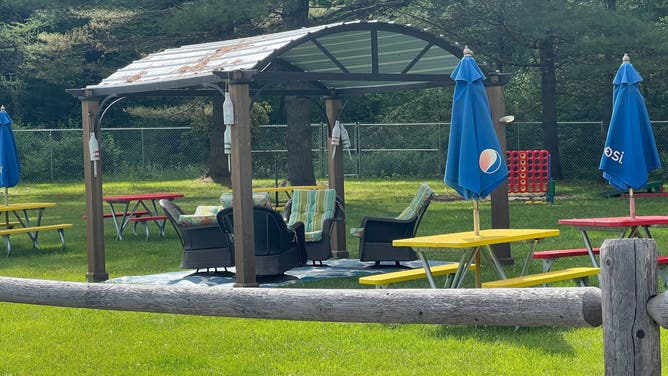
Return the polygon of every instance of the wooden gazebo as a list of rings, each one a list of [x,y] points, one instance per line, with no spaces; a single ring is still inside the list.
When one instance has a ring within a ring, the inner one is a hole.
[[[88,143],[92,131],[100,137],[100,115],[119,98],[137,96],[207,96],[221,98],[227,89],[234,104],[235,123],[232,127],[232,152],[231,156],[232,188],[234,194],[236,286],[245,287],[257,286],[255,274],[251,173],[250,105],[252,98],[262,95],[307,95],[324,97],[330,132],[340,113],[343,97],[372,93],[421,89],[455,85],[449,76],[462,56],[463,46],[456,46],[429,32],[409,26],[379,22],[345,22],[238,39],[184,46],[155,53],[131,63],[97,84],[67,91],[81,100],[84,150],[84,161],[90,161]],[[102,165],[97,162],[97,175],[93,171],[93,162],[85,162],[85,189],[87,222],[88,282],[107,280],[103,223]],[[501,143],[505,149],[505,131],[498,119],[505,115],[503,88],[510,76],[481,67],[487,74],[486,83],[492,114]],[[506,186],[502,185],[492,196],[492,228],[508,228],[509,220]],[[345,201],[342,152],[338,151],[329,161],[329,184]],[[347,257],[345,238],[345,223],[338,223],[333,235],[332,248],[335,257]],[[509,250],[502,251],[499,257],[509,259]],[[301,85],[284,85],[290,82],[301,82]]]

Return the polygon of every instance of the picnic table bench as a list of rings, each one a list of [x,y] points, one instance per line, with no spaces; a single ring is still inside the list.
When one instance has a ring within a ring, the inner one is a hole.
[[[30,234],[33,241],[33,248],[40,249],[37,239],[37,234],[41,231],[57,230],[61,243],[61,249],[65,249],[64,229],[73,227],[73,224],[55,224],[51,225],[44,225],[25,227],[19,227],[0,229],[0,235],[4,238],[8,257],[11,253],[10,235],[25,233]]]
[[[424,268],[416,268],[407,270],[385,273],[362,277],[359,278],[359,283],[362,284],[375,285],[376,288],[386,288],[391,284],[401,282],[426,278],[426,272]],[[456,262],[455,263],[447,264],[429,267],[433,276],[450,275],[455,274],[459,266]],[[471,264],[469,270],[475,270],[475,265]]]
[[[575,249],[564,249],[554,250],[538,251],[533,253],[532,258],[537,259],[543,259],[543,265],[542,272],[549,272],[552,266],[557,259],[567,257],[588,256],[589,254],[587,248],[579,248]],[[600,254],[600,248],[593,248],[592,250],[594,254]]]
[[[513,278],[504,279],[482,283],[482,288],[511,288],[532,286],[567,280],[575,280],[578,285],[583,286],[588,286],[588,277],[590,276],[599,274],[600,270],[599,268],[591,267],[577,267],[562,270],[526,275]]]

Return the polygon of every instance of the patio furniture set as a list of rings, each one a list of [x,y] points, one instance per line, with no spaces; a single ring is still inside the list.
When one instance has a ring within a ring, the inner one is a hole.
[[[258,277],[280,275],[290,269],[306,265],[309,261],[315,266],[327,266],[322,262],[332,257],[330,245],[331,232],[335,222],[344,219],[344,204],[333,189],[294,189],[280,214],[272,205],[268,192],[260,192],[258,187],[253,194],[253,208],[256,273]],[[165,198],[158,201],[166,217],[176,230],[183,249],[183,255],[180,267],[200,271],[216,271],[221,267],[224,271],[235,265],[234,242],[234,220],[231,193],[224,193],[220,198],[220,205],[197,207],[194,214],[186,214],[173,200]],[[422,185],[410,205],[396,218],[365,218],[362,222],[362,227],[353,231],[360,237],[360,252],[363,261],[372,261],[377,265],[385,261],[395,262],[417,260],[415,252],[405,247],[393,247],[392,240],[414,236],[421,218],[433,196],[433,191],[426,185]]]

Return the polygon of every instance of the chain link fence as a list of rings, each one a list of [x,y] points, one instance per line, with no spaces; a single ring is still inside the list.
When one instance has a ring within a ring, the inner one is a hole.
[[[350,150],[343,151],[344,171],[347,176],[372,177],[404,176],[409,177],[438,177],[443,175],[450,123],[379,123],[371,124],[351,123],[346,125],[352,144]],[[100,142],[105,179],[134,180],[148,180],[158,178],[197,178],[206,175],[209,156],[209,140],[205,133],[187,127],[159,128],[115,128],[103,129]],[[81,129],[41,129],[37,130],[15,129],[15,136],[20,155],[22,181],[31,182],[75,181],[83,179],[83,152]],[[600,122],[558,122],[560,154],[563,178],[593,180],[600,179],[598,167],[605,136]],[[252,130],[253,173],[255,178],[275,178],[281,180],[287,177],[286,125],[263,125]],[[544,149],[542,125],[538,122],[514,122],[507,127],[507,150]],[[323,123],[312,125],[311,139],[314,171],[317,177],[327,177],[327,126]],[[654,133],[662,162],[668,163],[668,121],[653,122]],[[664,174],[660,171],[653,174]]]

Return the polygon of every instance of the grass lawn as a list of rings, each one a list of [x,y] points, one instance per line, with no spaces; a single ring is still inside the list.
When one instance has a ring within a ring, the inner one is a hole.
[[[91,310],[0,303],[0,375],[68,375],[91,374],[114,375],[192,375],[196,374],[233,375],[598,375],[603,373],[603,341],[601,328],[575,329],[330,323],[281,321]],[[74,223],[74,228],[65,230],[67,249],[61,252],[56,232],[46,232],[40,235],[41,251],[33,250],[27,236],[12,236],[12,256],[0,256],[0,276],[7,276],[84,282],[87,269],[83,184],[26,184],[22,183],[10,190],[10,202],[46,201],[59,203],[56,207],[47,209],[44,223]],[[559,181],[555,205],[527,204],[523,201],[510,201],[511,226],[518,228],[559,228],[562,236],[546,239],[538,249],[582,248],[582,239],[575,229],[556,225],[559,218],[628,215],[628,202],[623,198],[604,198],[601,193],[609,190],[608,185]],[[136,238],[129,230],[122,241],[116,240],[113,224],[105,223],[106,264],[110,277],[177,271],[182,251],[176,235],[170,226],[165,238],[159,237],[153,226],[148,243],[141,232]],[[363,216],[396,216],[408,204],[421,181],[395,180],[348,180],[346,184],[346,218],[348,227],[358,226]],[[433,201],[422,221],[419,235],[472,230],[472,202],[449,199],[455,196],[440,180],[427,181],[442,199]],[[157,182],[109,182],[104,184],[104,195],[178,190],[186,195],[176,202],[188,213],[201,204],[215,204],[224,187],[198,180]],[[364,288],[353,278],[295,284],[293,288]],[[637,214],[665,214],[665,198],[637,198]],[[518,276],[529,244],[516,244],[511,250],[518,261],[505,269],[509,276]],[[661,254],[667,254],[668,229],[653,230]],[[555,269],[589,264],[587,257],[556,261]],[[490,228],[490,204],[481,203],[481,228]],[[462,251],[453,250],[435,254],[435,258],[458,261]],[[347,246],[352,258],[358,256],[356,238],[348,237]],[[426,280],[394,285],[395,288],[416,287],[427,288]],[[609,233],[595,233],[591,240],[598,246]],[[662,352],[668,354],[668,337],[663,329]],[[493,279],[493,272],[483,266],[483,279]],[[539,272],[542,264],[535,259],[530,272]],[[270,186],[272,181],[254,181],[255,186]],[[467,288],[474,284],[471,272],[464,283]]]

